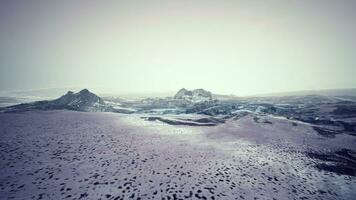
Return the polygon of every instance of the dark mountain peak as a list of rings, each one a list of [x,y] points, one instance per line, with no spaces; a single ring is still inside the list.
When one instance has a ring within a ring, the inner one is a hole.
[[[208,91],[201,88],[200,89],[196,89],[192,91],[194,95],[195,94],[199,96],[203,96],[207,97],[211,96],[212,93]]]
[[[75,93],[73,91],[69,91],[64,95],[71,95]]]
[[[49,102],[49,107],[52,108],[66,109],[73,110],[86,111],[90,111],[101,110],[98,108],[101,108],[105,106],[105,104],[103,100],[99,97],[87,89],[84,89],[76,93],[69,91],[66,94],[59,98]]]
[[[181,99],[197,101],[211,100],[212,98],[212,93],[206,90],[202,89],[186,90],[188,89],[182,88],[174,95],[174,99]]]
[[[94,94],[92,93],[87,89],[85,89],[87,88],[83,89],[78,93],[83,94]]]
[[[185,92],[189,91],[185,88],[181,88],[178,92],[178,93],[181,92]]]
[[[192,96],[192,91],[190,91],[184,88],[180,89],[174,96],[174,99],[181,99],[185,96]]]
[[[81,111],[105,111],[112,110],[112,108],[106,104],[102,98],[91,92],[87,89],[84,89],[76,93],[69,91],[62,96],[56,99],[48,101],[39,101],[31,103],[15,105],[15,106],[8,107],[8,111],[11,112],[31,110],[35,109],[44,110],[61,110],[61,109]]]
[[[80,91],[77,93],[72,94],[74,95],[78,98],[82,98],[80,99],[87,101],[91,101],[95,102],[104,103],[104,102],[100,97],[95,94],[91,92],[87,89],[84,89]]]

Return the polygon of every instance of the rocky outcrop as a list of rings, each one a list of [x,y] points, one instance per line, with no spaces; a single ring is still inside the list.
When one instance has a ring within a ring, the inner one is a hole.
[[[182,88],[174,95],[174,99],[180,99],[193,101],[197,102],[202,101],[213,100],[212,93],[203,89],[199,89],[191,90],[191,91],[184,88]]]
[[[17,112],[31,110],[59,110],[63,109],[70,110],[91,112],[102,111],[110,111],[113,109],[106,105],[104,101],[99,97],[93,93],[86,89],[84,89],[77,93],[69,91],[64,95],[54,100],[44,101],[39,101],[31,103],[23,104],[12,106],[6,108],[5,112]]]

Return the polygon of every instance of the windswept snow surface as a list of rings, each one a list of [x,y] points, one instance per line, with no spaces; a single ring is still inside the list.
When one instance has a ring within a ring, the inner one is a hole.
[[[20,113],[0,113],[0,199],[211,199],[355,199],[356,177],[319,170],[313,166],[317,161],[305,155],[305,151],[310,149],[322,151],[343,148],[356,149],[354,136],[340,134],[333,138],[324,138],[306,124],[300,124],[284,119],[267,116],[256,118],[250,115],[237,119],[231,119],[225,123],[213,127],[179,126],[168,125],[159,121],[145,121],[142,115],[127,115],[111,113],[90,113],[67,111],[32,111]]]

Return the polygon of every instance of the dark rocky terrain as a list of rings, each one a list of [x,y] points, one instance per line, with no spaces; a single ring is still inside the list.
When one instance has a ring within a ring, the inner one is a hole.
[[[176,99],[184,99],[192,101],[208,101],[213,99],[212,94],[212,93],[203,89],[197,89],[190,91],[184,88],[182,88],[175,94],[173,98]]]

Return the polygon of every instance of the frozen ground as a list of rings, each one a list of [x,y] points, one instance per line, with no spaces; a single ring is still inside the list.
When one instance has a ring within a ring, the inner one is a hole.
[[[344,148],[352,151],[356,151],[355,136],[339,134],[332,138],[322,136],[305,123],[265,115],[257,118],[252,115],[231,119],[224,123],[213,127],[168,125],[158,121],[146,121],[141,114],[127,115],[111,113],[90,113],[67,111],[32,111],[20,113],[0,113],[0,199],[181,199],[351,199],[356,197],[356,176],[322,170],[314,166],[323,162],[307,155],[307,151],[320,153],[331,152]]]

